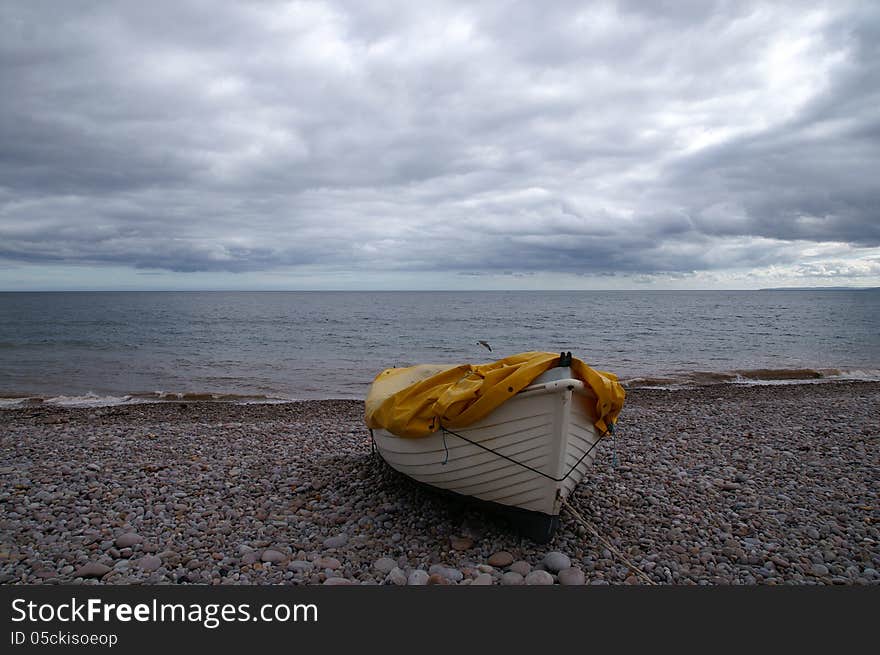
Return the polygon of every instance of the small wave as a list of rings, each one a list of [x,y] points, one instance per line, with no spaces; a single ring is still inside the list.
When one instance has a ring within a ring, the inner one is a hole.
[[[242,404],[273,404],[289,402],[295,399],[277,396],[250,394],[195,392],[172,392],[156,391],[118,395],[99,395],[91,392],[82,395],[30,396],[9,395],[0,398],[0,409],[10,409],[45,406],[64,407],[103,407],[151,403],[176,402],[196,403],[203,402],[216,402]]]
[[[841,381],[880,381],[880,369],[844,369],[832,368],[814,369],[804,368],[802,369],[760,369],[736,371],[736,377],[731,382],[737,384],[754,385],[771,384],[806,384]]]
[[[43,398],[36,396],[13,396],[11,397],[0,397],[0,409],[7,408],[31,407],[40,405],[44,402]]]
[[[775,369],[764,368],[760,369],[741,369],[729,371],[703,371],[681,372],[664,376],[633,377],[621,380],[624,386],[630,388],[677,389],[718,384],[763,385],[808,384],[842,381],[880,381],[880,369],[845,369],[831,368],[813,369],[809,368]]]
[[[825,377],[821,371],[807,368],[798,368],[796,369],[760,369],[740,370],[734,371],[738,379],[733,381],[745,380],[762,381],[795,381],[820,379]]]
[[[258,394],[221,393],[217,392],[174,392],[156,391],[154,392],[133,394],[132,397],[142,402],[220,402],[243,403],[266,403],[289,402],[291,398]]]
[[[627,388],[650,388],[669,389],[682,384],[682,381],[669,377],[635,377],[620,379],[620,383]]]
[[[99,395],[92,393],[88,393],[84,395],[60,395],[42,399],[42,405],[66,407],[84,407],[113,406],[126,404],[132,402],[132,397],[128,395],[117,396],[111,395]]]

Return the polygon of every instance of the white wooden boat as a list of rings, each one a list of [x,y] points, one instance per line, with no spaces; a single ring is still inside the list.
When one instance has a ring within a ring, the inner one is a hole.
[[[564,366],[550,369],[483,419],[464,428],[453,431],[443,429],[425,438],[401,438],[383,429],[372,430],[374,443],[381,457],[393,468],[417,481],[436,488],[491,503],[506,510],[523,533],[539,543],[549,540],[556,529],[562,501],[584,477],[593,462],[600,437],[587,408],[595,405],[596,397],[588,385],[573,376],[570,367]]]

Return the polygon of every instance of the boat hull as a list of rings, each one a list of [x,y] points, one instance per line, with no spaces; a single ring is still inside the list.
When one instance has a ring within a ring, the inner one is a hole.
[[[373,430],[373,438],[378,452],[390,466],[406,476],[431,487],[477,500],[503,511],[528,536],[537,541],[548,541],[557,526],[561,503],[584,477],[595,457],[595,446],[600,437],[588,412],[589,402],[596,398],[582,382],[572,377],[568,368],[556,368],[543,375],[484,419],[461,429],[440,431],[423,438],[402,438],[382,429]]]

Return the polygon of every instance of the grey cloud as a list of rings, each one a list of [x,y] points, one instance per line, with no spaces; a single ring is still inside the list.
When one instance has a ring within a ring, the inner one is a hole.
[[[880,247],[877,188],[880,14],[872,5],[818,4],[811,18],[796,4],[692,3],[553,3],[549,8],[530,3],[411,3],[366,7],[361,3],[249,3],[207,7],[199,2],[95,4],[11,2],[0,7],[0,73],[7,91],[0,100],[0,258],[23,262],[113,264],[178,271],[257,271],[302,266],[378,270],[496,273],[673,274],[789,263],[820,272],[824,263],[802,263],[801,242],[841,242],[864,248]],[[700,134],[722,133],[715,144],[691,148]],[[805,100],[783,97],[789,86]],[[784,61],[771,61],[777,45]]]

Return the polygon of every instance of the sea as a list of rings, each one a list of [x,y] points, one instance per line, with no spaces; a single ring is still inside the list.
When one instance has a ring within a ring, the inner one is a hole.
[[[617,374],[625,386],[675,388],[706,384],[793,384],[855,379],[880,380],[880,288],[735,291],[441,291],[333,292],[0,292],[0,408],[39,405],[91,406],[170,401],[278,402],[299,399],[363,399],[374,377],[384,369],[423,363],[481,363],[525,351],[570,352],[595,368]]]

